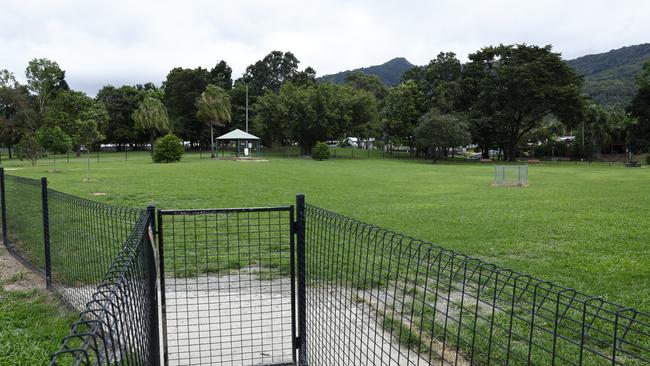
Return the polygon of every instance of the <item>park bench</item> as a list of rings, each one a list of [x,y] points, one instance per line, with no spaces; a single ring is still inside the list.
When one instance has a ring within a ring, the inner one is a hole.
[[[541,160],[537,159],[528,159],[527,162],[529,164],[540,164],[541,162]]]
[[[625,167],[629,167],[632,168],[636,167],[640,167],[640,165],[638,161],[626,161],[625,163]]]
[[[492,163],[492,160],[491,159],[487,159],[481,158],[480,161],[482,163]]]

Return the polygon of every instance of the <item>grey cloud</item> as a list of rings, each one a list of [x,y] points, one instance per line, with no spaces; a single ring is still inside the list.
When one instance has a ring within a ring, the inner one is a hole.
[[[204,0],[178,2],[121,0],[109,2],[64,0],[55,2],[47,1],[9,0],[4,2],[0,25],[0,68],[8,68],[21,79],[28,60],[35,57],[46,57],[56,60],[66,71],[70,85],[92,95],[104,84],[160,82],[172,67],[210,67],[223,58],[232,66],[236,78],[247,66],[273,49],[292,50],[301,61],[301,66],[313,66],[320,75],[380,63],[397,56],[407,57],[413,63],[424,64],[441,51],[454,51],[464,60],[480,47],[492,44],[522,42],[533,44],[551,44],[567,58],[650,41],[650,2],[625,0],[559,1],[523,1],[505,0],[483,1],[296,1],[253,1],[219,2]]]

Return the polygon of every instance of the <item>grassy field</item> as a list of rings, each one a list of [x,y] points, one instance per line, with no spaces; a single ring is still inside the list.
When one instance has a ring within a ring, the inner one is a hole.
[[[83,197],[113,204],[142,208],[151,202],[162,208],[196,208],[280,205],[292,204],[296,192],[304,193],[309,203],[444,246],[474,256],[623,304],[650,312],[650,225],[646,222],[650,203],[650,168],[631,169],[603,164],[582,165],[573,163],[530,166],[528,188],[491,188],[493,166],[472,163],[435,164],[419,161],[371,160],[335,160],[316,162],[309,159],[272,158],[265,162],[212,161],[197,154],[188,155],[180,164],[153,165],[146,153],[130,153],[125,163],[123,154],[104,154],[91,160],[91,181],[86,181],[86,158],[57,159],[57,173],[51,173],[51,160],[39,161],[35,168],[27,162],[2,161],[7,173],[35,178],[47,175],[52,188]]]

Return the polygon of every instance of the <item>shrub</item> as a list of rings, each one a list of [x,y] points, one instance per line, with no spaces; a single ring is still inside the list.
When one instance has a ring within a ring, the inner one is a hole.
[[[650,147],[647,152],[646,159],[646,164],[649,165],[650,165]]]
[[[176,162],[180,161],[184,151],[181,139],[174,135],[170,133],[156,141],[154,145],[154,149],[153,153],[152,158],[155,163],[167,163]]]
[[[316,160],[320,161],[328,159],[330,155],[329,147],[323,142],[317,142],[313,148],[312,149],[312,155],[311,155],[314,160]]]

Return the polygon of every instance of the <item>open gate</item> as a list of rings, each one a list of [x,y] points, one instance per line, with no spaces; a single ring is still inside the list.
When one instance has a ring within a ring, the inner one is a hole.
[[[304,198],[299,196],[299,218],[302,212],[303,220],[294,221],[294,206],[195,210],[158,210],[159,267],[161,283],[162,329],[165,365],[298,365],[299,349],[305,349],[298,336],[299,320],[300,307],[304,308]],[[302,271],[297,271],[297,266],[303,266]]]

